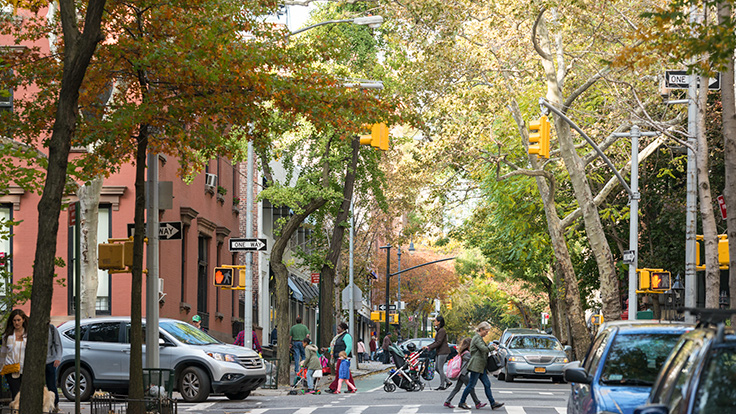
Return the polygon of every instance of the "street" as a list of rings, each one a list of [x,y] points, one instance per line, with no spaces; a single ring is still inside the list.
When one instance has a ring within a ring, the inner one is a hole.
[[[438,391],[433,388],[440,383],[436,377],[422,392],[408,392],[400,389],[392,393],[388,393],[383,390],[382,384],[387,374],[379,373],[356,379],[358,393],[336,395],[325,393],[318,395],[265,395],[261,392],[241,402],[232,402],[223,397],[212,397],[205,403],[178,403],[178,413],[238,414],[242,413],[259,414],[386,414],[416,414],[468,412],[459,408],[451,409],[443,407],[443,402],[451,390]],[[570,389],[569,384],[554,384],[550,381],[518,380],[512,383],[506,383],[491,377],[493,394],[497,401],[505,403],[503,407],[492,412],[496,413],[521,414],[564,414]],[[62,400],[61,407],[63,412],[73,412],[73,404]],[[482,402],[487,402],[483,395],[483,386],[479,383],[475,390]],[[476,411],[469,397],[468,401],[474,412],[491,412],[488,406]],[[460,398],[459,394],[452,400],[453,405],[458,405]],[[89,404],[86,403],[82,412],[89,413]]]

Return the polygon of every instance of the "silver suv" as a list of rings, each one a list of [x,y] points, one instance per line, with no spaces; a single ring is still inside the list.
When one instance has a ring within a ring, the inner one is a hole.
[[[211,393],[223,394],[230,399],[239,400],[247,398],[252,390],[263,384],[266,379],[265,363],[255,351],[239,346],[222,343],[195,327],[179,320],[161,319],[159,325],[160,368],[166,368],[175,370],[174,387],[186,402],[204,402]],[[81,320],[80,367],[80,397],[84,401],[89,399],[94,390],[127,391],[129,376],[130,344],[130,317],[112,317]],[[75,321],[69,321],[59,327],[64,352],[59,369],[61,387],[66,398],[74,402],[75,374]],[[143,349],[143,360],[145,365],[145,343]]]

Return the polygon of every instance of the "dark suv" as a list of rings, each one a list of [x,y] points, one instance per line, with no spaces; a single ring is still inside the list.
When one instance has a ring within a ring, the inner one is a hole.
[[[688,309],[700,321],[696,329],[682,336],[660,371],[646,404],[635,409],[634,414],[683,414],[732,413],[736,412],[736,335],[733,329],[724,325],[725,320],[735,314],[736,310],[700,309]]]

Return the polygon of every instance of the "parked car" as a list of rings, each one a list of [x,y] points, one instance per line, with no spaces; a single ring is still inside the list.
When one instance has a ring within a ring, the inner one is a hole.
[[[599,332],[581,364],[577,361],[568,365],[564,371],[564,379],[571,383],[571,394],[568,400],[567,414],[603,414],[607,413],[632,414],[635,408],[645,402],[660,369],[681,335],[693,329],[693,325],[685,324],[651,323],[634,322],[612,324]]]
[[[710,310],[699,310],[701,317],[706,315],[710,322],[703,322],[694,330],[682,336],[660,371],[645,405],[639,407],[634,410],[634,414],[661,414],[732,413],[736,412],[736,334],[733,329],[723,324],[723,318],[731,315],[735,311]]]
[[[566,353],[570,347],[563,347],[555,336],[538,333],[531,334],[525,333],[523,334],[515,334],[509,337],[505,344],[500,344],[499,353],[505,363],[503,370],[498,376],[499,380],[511,382],[516,378],[551,379],[555,382],[563,382],[563,366],[569,362]]]
[[[252,390],[264,383],[266,379],[266,370],[263,361],[255,351],[239,346],[224,344],[193,326],[179,320],[161,319],[159,325],[160,368],[174,369],[175,373],[174,389],[178,390],[186,402],[200,402],[206,400],[211,393],[223,394],[230,399],[239,400],[247,398]],[[80,367],[80,398],[87,401],[95,389],[127,392],[129,378],[130,344],[130,318],[114,317],[81,320]],[[66,398],[74,402],[75,374],[75,321],[69,321],[60,326],[59,330],[64,352],[58,371],[61,387]],[[145,343],[142,350],[145,367]]]

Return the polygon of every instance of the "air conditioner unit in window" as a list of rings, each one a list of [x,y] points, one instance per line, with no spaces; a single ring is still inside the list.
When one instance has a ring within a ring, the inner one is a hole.
[[[209,173],[206,173],[206,180],[205,185],[208,187],[217,187],[217,175]]]

